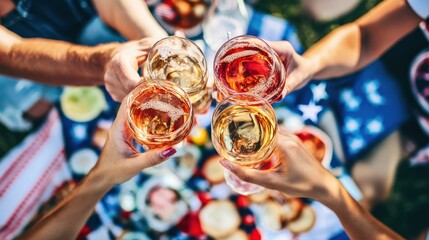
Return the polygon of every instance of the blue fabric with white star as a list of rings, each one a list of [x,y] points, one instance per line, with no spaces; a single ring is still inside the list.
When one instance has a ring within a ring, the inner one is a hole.
[[[349,162],[354,162],[367,152],[391,133],[399,128],[402,124],[408,120],[410,114],[406,106],[406,102],[396,79],[389,74],[381,62],[376,61],[364,69],[354,74],[348,76],[327,81],[313,81],[303,88],[291,94],[284,101],[298,112],[307,123],[317,124],[323,114],[327,109],[332,110],[335,115],[346,159]]]

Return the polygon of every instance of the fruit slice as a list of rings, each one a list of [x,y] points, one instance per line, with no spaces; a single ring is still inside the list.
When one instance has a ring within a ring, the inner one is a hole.
[[[287,228],[290,231],[295,234],[298,234],[306,232],[310,230],[314,226],[316,219],[316,215],[314,211],[311,206],[305,205],[307,206],[304,206],[300,215],[296,220],[288,223]]]
[[[103,110],[106,106],[106,102],[104,94],[99,88],[95,87],[66,87],[61,96],[61,100],[60,102],[62,110],[65,115],[72,120],[79,122],[85,122],[90,121],[97,117]]]

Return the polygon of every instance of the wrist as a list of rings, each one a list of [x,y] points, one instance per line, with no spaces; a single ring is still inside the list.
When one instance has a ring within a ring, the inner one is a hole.
[[[322,181],[318,182],[322,185],[319,186],[320,190],[318,196],[315,197],[315,201],[316,200],[320,202],[329,208],[333,210],[338,206],[340,205],[341,198],[343,189],[342,185],[334,176],[329,173],[327,173],[324,181]]]
[[[116,185],[112,183],[109,180],[109,176],[101,171],[96,165],[88,174],[85,178],[84,182],[86,182],[92,186],[96,192],[100,192],[103,195]]]
[[[111,60],[118,49],[122,44],[120,43],[109,43],[105,44],[101,44],[93,47],[93,52],[92,57],[93,55],[93,61],[96,61],[100,63],[103,71],[103,76],[104,78],[104,73],[106,70]]]
[[[316,57],[308,56],[304,55],[302,56],[306,64],[306,70],[309,75],[311,79],[318,79],[318,73],[323,69],[323,65],[322,60]]]
[[[120,45],[119,43],[110,43],[106,44],[102,44],[92,47],[87,47],[76,45],[70,46],[67,52],[67,59],[72,62],[76,64],[77,66],[81,65],[80,69],[84,70],[87,69],[83,74],[91,79],[92,79],[91,84],[98,85],[104,84],[104,75],[108,65],[115,51]]]

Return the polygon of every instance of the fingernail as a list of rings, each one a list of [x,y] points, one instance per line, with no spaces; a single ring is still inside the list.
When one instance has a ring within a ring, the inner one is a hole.
[[[161,157],[166,158],[168,158],[172,156],[177,152],[176,149],[172,148],[169,148],[165,150],[161,153]]]
[[[231,171],[233,167],[231,163],[225,160],[220,160],[221,165],[227,169]]]

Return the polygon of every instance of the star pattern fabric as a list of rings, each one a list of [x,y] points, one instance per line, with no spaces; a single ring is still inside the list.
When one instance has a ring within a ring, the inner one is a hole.
[[[328,95],[326,91],[326,84],[325,82],[321,82],[317,85],[310,85],[311,90],[313,95],[313,100],[316,102],[318,102],[324,99],[328,99]]]
[[[284,103],[293,108],[307,123],[312,123],[317,124],[324,112],[329,109],[333,111],[346,157],[346,161],[355,161],[365,153],[408,120],[410,113],[406,107],[406,103],[396,79],[391,76],[384,67],[381,62],[376,61],[364,69],[354,74],[339,78],[326,81],[313,81],[301,89],[289,95],[285,98]]]
[[[318,114],[322,111],[322,107],[317,105],[312,101],[307,105],[299,105],[298,107],[299,109],[302,113],[302,118],[305,122],[305,120],[310,120],[315,123],[318,122]]]

